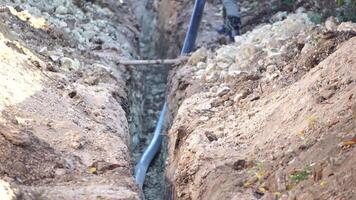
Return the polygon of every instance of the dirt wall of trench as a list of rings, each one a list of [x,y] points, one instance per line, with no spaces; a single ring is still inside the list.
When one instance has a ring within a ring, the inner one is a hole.
[[[114,1],[100,1],[62,0],[55,1],[1,1],[0,6],[0,67],[0,169],[1,189],[0,199],[63,199],[67,200],[90,199],[140,199],[140,193],[132,176],[132,164],[130,154],[130,138],[128,120],[129,111],[127,82],[130,76],[130,69],[117,64],[121,58],[128,59],[138,57],[138,27],[135,16],[131,13],[131,5],[126,2]]]
[[[355,64],[355,24],[349,22],[338,24],[333,17],[319,25],[315,24],[308,10],[308,5],[304,4],[307,9],[297,9],[296,13],[279,18],[278,15],[270,15],[271,23],[258,26],[251,25],[254,29],[237,38],[235,43],[221,47],[212,27],[222,19],[210,12],[218,11],[213,1],[207,4],[208,13],[203,20],[201,37],[197,44],[208,49],[200,49],[192,55],[188,62],[171,70],[168,84],[169,120],[170,128],[166,135],[168,139],[168,154],[166,172],[167,181],[170,185],[171,194],[170,199],[286,199],[294,200],[317,199],[353,199],[356,169],[354,167],[355,161],[353,156],[355,149],[351,144],[355,139]],[[161,6],[167,6],[164,18],[179,22],[171,25],[169,20],[161,26],[168,29],[168,38],[174,41],[182,41],[186,18],[184,6],[191,7],[191,3],[179,1],[163,1]],[[243,18],[244,23],[249,21]]]

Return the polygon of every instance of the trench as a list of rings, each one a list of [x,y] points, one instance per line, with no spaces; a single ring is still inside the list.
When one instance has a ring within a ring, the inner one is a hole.
[[[131,155],[134,167],[136,165],[145,150],[152,139],[154,130],[159,117],[159,114],[164,102],[168,71],[169,66],[161,65],[151,65],[147,66],[136,66],[131,68],[130,73],[129,93],[130,109],[129,121],[131,138]],[[159,49],[161,49],[163,44],[160,39],[160,34],[156,25],[157,19],[157,15],[152,6],[154,0],[133,1],[134,12],[140,24],[139,49],[140,59],[155,59],[164,57]],[[164,139],[160,152],[156,155],[147,172],[143,188],[143,193],[145,200],[155,200],[164,199],[165,184],[164,177],[164,166],[166,154],[166,144]]]

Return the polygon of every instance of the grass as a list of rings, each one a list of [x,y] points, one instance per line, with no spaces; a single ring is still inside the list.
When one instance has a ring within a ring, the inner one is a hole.
[[[351,21],[356,22],[356,0],[336,0],[336,4],[337,6],[340,10],[337,17],[341,21]]]
[[[297,171],[290,175],[289,177],[292,181],[293,182],[297,184],[307,179],[310,174],[311,174],[311,170],[310,166],[305,166],[303,170]]]

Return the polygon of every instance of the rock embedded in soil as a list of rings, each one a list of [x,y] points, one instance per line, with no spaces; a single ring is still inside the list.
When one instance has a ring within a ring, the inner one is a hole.
[[[5,137],[5,139],[11,142],[12,144],[22,146],[27,146],[31,144],[31,138],[27,132],[26,131],[22,131],[12,130],[14,131],[8,130],[0,130],[1,134]]]
[[[65,57],[64,57],[60,59],[61,69],[65,71],[75,71],[79,70],[81,66],[80,62],[76,59],[73,60],[73,59]]]
[[[207,50],[204,48],[200,48],[200,49],[196,51],[189,57],[188,62],[189,65],[195,66],[200,62],[204,62],[206,59],[208,55]]]
[[[353,147],[340,155],[338,134],[353,130],[353,121],[347,120],[352,118],[352,110],[346,114],[345,110],[350,110],[354,85],[332,86],[341,77],[348,77],[356,65],[355,54],[350,54],[351,47],[355,45],[356,40],[351,36],[341,40],[338,32],[333,38],[317,41],[313,37],[321,34],[325,27],[316,27],[305,13],[290,14],[283,20],[272,24],[262,25],[236,38],[237,42],[214,50],[206,61],[206,67],[192,73],[185,73],[187,65],[174,68],[169,81],[177,79],[190,80],[196,75],[202,75],[186,88],[200,87],[205,89],[188,93],[175,89],[169,91],[168,103],[172,113],[172,124],[167,136],[169,140],[169,155],[166,176],[173,186],[173,196],[178,199],[259,199],[263,193],[262,199],[305,199],[323,199],[338,198],[335,191],[342,192],[345,198],[351,198],[353,194],[349,187],[340,183],[345,181],[352,185],[349,174],[341,172],[345,169],[351,170],[356,161],[352,156]],[[325,52],[325,56],[320,57],[315,66],[305,68],[297,65],[300,61],[313,56],[312,52]],[[233,167],[234,159],[242,157],[251,158],[253,164],[247,168]],[[331,171],[320,170],[313,164],[332,159],[336,162]],[[241,72],[237,77],[221,78],[227,70]],[[338,118],[338,123],[329,127],[324,123]],[[178,130],[183,127],[190,132],[182,137]],[[210,102],[210,109],[202,111],[201,105]],[[330,101],[317,102],[313,99],[319,96]],[[321,173],[334,173],[330,176],[324,177]],[[296,172],[296,177],[290,178],[291,172]],[[223,85],[227,85],[232,91],[225,90]],[[231,100],[236,103],[230,108]],[[261,193],[261,188],[268,191]],[[178,107],[172,106],[180,102]],[[314,174],[315,180],[310,179]],[[217,65],[224,66],[220,69]],[[272,77],[269,81],[266,77]]]
[[[0,50],[0,88],[2,92],[0,96],[0,123],[6,127],[0,130],[0,179],[12,178],[11,184],[24,193],[24,199],[32,199],[31,194],[40,193],[46,199],[117,199],[118,197],[126,199],[139,199],[139,190],[134,181],[129,150],[129,136],[127,113],[127,81],[130,75],[127,69],[117,67],[117,63],[120,58],[131,59],[137,57],[137,33],[136,20],[130,8],[131,3],[109,5],[98,2],[73,1],[69,0],[57,1],[48,1],[42,0],[21,2],[5,0],[4,3],[24,12],[17,11],[27,19],[14,16],[15,12],[1,13]],[[108,163],[109,169],[99,166],[101,173],[95,175],[88,173],[88,167],[97,161]],[[31,119],[25,124],[17,123],[11,118],[20,118]],[[113,11],[122,14],[114,16]]]

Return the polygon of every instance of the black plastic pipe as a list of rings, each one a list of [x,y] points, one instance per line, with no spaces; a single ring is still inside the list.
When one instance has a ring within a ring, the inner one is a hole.
[[[195,3],[192,16],[191,17],[190,22],[183,45],[183,47],[181,51],[181,55],[187,54],[193,51],[198,33],[199,28],[203,12],[205,6],[206,0],[196,0]]]
[[[165,114],[167,110],[167,102],[165,101],[164,105],[160,113],[159,119],[155,129],[154,136],[146,150],[144,152],[139,162],[135,167],[135,179],[138,185],[142,188],[143,186],[147,170],[150,164],[154,157],[158,152],[162,142],[163,137],[161,134],[162,126],[163,128]],[[187,54],[194,50],[195,43],[197,36],[200,22],[202,17],[205,4],[206,0],[196,0],[195,3],[192,16],[189,25],[181,52],[181,56]]]

